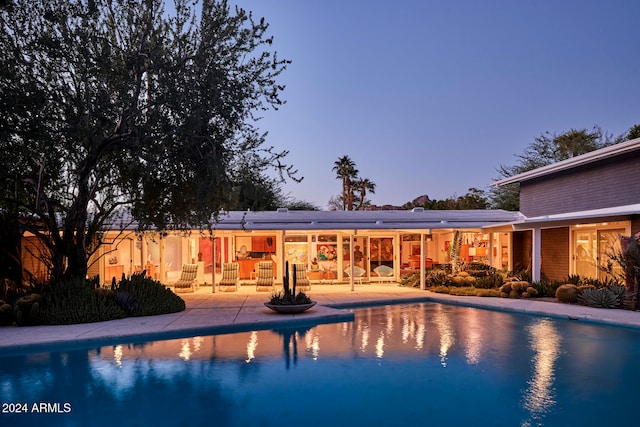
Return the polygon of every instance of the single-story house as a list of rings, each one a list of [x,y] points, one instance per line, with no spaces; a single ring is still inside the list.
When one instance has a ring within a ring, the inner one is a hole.
[[[168,285],[178,280],[183,264],[198,264],[197,282],[203,285],[217,284],[222,275],[221,268],[224,263],[238,263],[241,283],[251,284],[255,279],[256,262],[272,260],[275,280],[281,283],[286,261],[305,264],[311,283],[354,283],[354,268],[364,272],[358,279],[365,282],[398,281],[403,274],[419,271],[423,287],[426,268],[450,262],[450,249],[457,231],[462,239],[460,255],[464,263],[479,262],[510,271],[530,268],[533,280],[561,280],[572,274],[602,279],[609,252],[617,244],[619,235],[630,235],[640,232],[640,181],[636,176],[640,168],[640,139],[634,139],[495,182],[497,186],[520,184],[520,211],[482,210],[434,211],[424,209],[380,211],[291,211],[284,209],[268,212],[221,212],[212,237],[198,232],[138,235],[132,231],[106,233],[112,240],[101,249],[101,254],[90,267],[89,275],[99,275],[105,284],[125,274],[142,271]],[[25,267],[37,269],[33,259],[25,260]]]

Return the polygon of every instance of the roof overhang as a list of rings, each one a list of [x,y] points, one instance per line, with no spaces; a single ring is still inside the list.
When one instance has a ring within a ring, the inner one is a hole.
[[[595,162],[609,159],[627,154],[631,152],[640,150],[640,138],[631,140],[616,144],[597,150],[581,155],[528,171],[517,175],[493,182],[491,185],[499,187],[510,184],[518,183],[570,169],[590,164]]]
[[[640,204],[629,205],[598,209],[557,214],[526,218],[521,221],[493,225],[484,228],[483,230],[494,232],[502,230],[507,231],[528,230],[538,228],[550,228],[598,222],[608,222],[628,220],[632,215],[640,215]]]

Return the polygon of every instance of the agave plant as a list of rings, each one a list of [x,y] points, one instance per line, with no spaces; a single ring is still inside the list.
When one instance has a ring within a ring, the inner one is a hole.
[[[622,306],[625,297],[626,287],[621,285],[615,285],[607,286],[600,288],[587,288],[583,289],[578,297],[578,301],[582,304],[592,307],[603,308],[618,308]]]

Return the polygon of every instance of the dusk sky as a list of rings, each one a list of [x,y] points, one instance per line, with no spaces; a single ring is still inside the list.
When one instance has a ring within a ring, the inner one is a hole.
[[[471,187],[486,189],[498,176],[496,170],[501,164],[515,165],[517,156],[543,132],[562,133],[571,129],[592,129],[595,125],[616,137],[640,122],[640,37],[638,31],[640,2],[636,0],[442,0],[351,1],[235,0],[241,6],[268,21],[278,55],[293,61],[279,81],[287,86],[282,96],[287,102],[278,112],[268,112],[258,126],[269,133],[266,144],[291,151],[288,159],[305,179],[300,184],[288,183],[284,191],[295,199],[308,201],[325,210],[329,199],[341,193],[341,184],[332,169],[338,157],[349,155],[362,176],[376,183],[376,193],[370,196],[372,203],[400,205],[426,193],[432,200],[464,195]]]

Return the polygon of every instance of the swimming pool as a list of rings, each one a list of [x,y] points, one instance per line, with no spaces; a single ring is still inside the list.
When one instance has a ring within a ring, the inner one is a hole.
[[[137,426],[379,426],[458,426],[481,425],[504,426],[636,426],[640,361],[640,330],[596,325],[566,320],[431,303],[355,308],[355,321],[297,328],[194,337],[172,340],[121,344],[82,349],[23,354],[0,357],[0,394],[2,401],[0,425]]]

